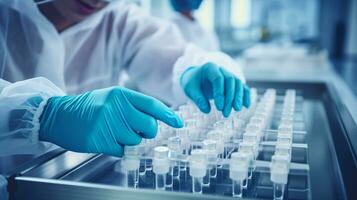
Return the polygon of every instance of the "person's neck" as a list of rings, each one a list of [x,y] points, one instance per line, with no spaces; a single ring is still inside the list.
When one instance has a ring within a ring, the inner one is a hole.
[[[195,19],[193,15],[193,12],[191,11],[184,11],[180,13],[187,18],[192,21],[195,21]]]
[[[63,31],[74,24],[74,23],[69,21],[63,16],[62,16],[54,6],[52,3],[46,3],[44,4],[38,5],[38,7],[41,13],[54,25],[56,29],[59,33]]]

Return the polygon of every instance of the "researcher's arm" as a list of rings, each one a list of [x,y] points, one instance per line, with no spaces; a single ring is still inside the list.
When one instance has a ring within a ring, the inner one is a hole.
[[[118,9],[118,15],[120,23],[116,24],[119,30],[118,34],[120,43],[119,50],[121,57],[122,65],[126,67],[130,77],[137,85],[140,91],[157,97],[172,105],[178,105],[186,102],[190,99],[195,102],[202,111],[207,112],[211,109],[207,105],[208,100],[213,99],[218,109],[222,111],[225,116],[228,116],[232,109],[239,110],[244,106],[249,107],[249,90],[245,84],[245,80],[240,67],[228,56],[220,52],[207,52],[191,44],[185,42],[176,26],[172,25],[171,23],[148,15],[138,8],[134,6],[130,6],[122,4]]]
[[[33,154],[42,153],[50,148],[51,144],[47,143],[39,142],[39,135],[40,123],[39,118],[49,98],[53,96],[62,96],[66,94],[63,91],[46,79],[40,77],[12,83],[6,81],[0,78],[0,156],[19,154]]]
[[[171,126],[178,128],[183,126],[182,122],[174,112],[155,98],[121,87],[114,87],[91,91],[80,95],[72,96],[65,95],[61,90],[45,78],[35,78],[13,83],[9,83],[5,81],[0,82],[2,89],[0,95],[0,111],[1,115],[0,122],[0,155],[23,154],[32,154],[46,150],[43,141],[58,145],[66,149],[78,152],[97,153],[103,153],[115,156],[122,156],[124,145],[136,145],[140,143],[142,138],[155,138],[158,127],[157,119]]]

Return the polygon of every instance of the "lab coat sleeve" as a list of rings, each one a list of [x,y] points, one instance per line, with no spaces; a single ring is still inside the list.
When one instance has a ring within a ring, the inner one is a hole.
[[[195,66],[200,66],[209,62],[213,62],[233,73],[244,81],[243,74],[240,67],[228,56],[220,52],[207,52],[185,41],[177,27],[169,21],[165,21],[148,15],[134,6],[130,6],[126,9],[120,8],[124,13],[120,25],[123,29],[119,31],[120,35],[120,44],[122,63],[127,69],[130,79],[134,81],[140,91],[158,98],[171,105],[176,106],[187,102],[188,100],[180,86],[179,81],[180,76],[188,67]]]
[[[39,119],[46,104],[48,99],[52,96],[59,96],[64,95],[64,92],[47,79],[40,77],[12,83],[8,82],[0,78],[0,112],[1,116],[0,121],[0,156],[19,154],[37,154],[49,149],[53,145],[43,142],[39,142],[39,132],[40,126]]]

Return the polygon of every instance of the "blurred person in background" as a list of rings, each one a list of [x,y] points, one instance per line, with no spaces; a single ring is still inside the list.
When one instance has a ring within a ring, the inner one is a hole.
[[[199,9],[204,0],[170,0],[171,5],[173,9],[176,13],[171,20],[177,25],[181,32],[187,42],[190,42],[208,51],[217,51],[220,49],[219,45],[219,41],[217,36],[214,32],[206,30],[197,20],[194,15],[194,12]]]

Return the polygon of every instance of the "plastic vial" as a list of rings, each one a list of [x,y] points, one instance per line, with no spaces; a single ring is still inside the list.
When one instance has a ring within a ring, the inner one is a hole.
[[[263,128],[263,124],[253,123],[248,123],[248,125],[246,127],[245,131],[247,132],[254,133],[258,133],[262,132]]]
[[[255,169],[255,160],[258,154],[258,144],[256,143],[249,142],[243,141],[239,146],[239,152],[241,152],[247,155],[249,159],[248,179],[251,179],[253,172]],[[244,184],[244,187],[246,187],[248,183],[246,181]]]
[[[145,175],[146,171],[146,159],[140,159],[139,176],[140,175]]]
[[[261,117],[254,116],[250,118],[249,122],[253,124],[263,124],[264,125],[266,121],[265,118]]]
[[[208,166],[207,167],[207,171],[206,175],[203,180],[203,185],[205,186],[209,186],[210,182],[210,178],[216,178],[217,174],[217,161],[218,157],[217,152],[217,142],[213,140],[204,140],[203,143],[203,148],[206,152],[207,158],[207,162]]]
[[[256,133],[252,132],[252,133],[245,132],[243,135],[243,141],[249,142],[251,143],[255,142],[259,143],[261,138],[260,139],[260,135]]]
[[[166,178],[167,174],[169,171],[170,164],[168,155],[169,151],[168,147],[164,146],[159,146],[154,148],[153,170],[153,171],[155,174],[155,186],[156,190],[165,190],[166,182]]]
[[[290,116],[282,116],[280,122],[281,126],[283,124],[293,124],[294,120],[294,118]]]
[[[223,155],[225,150],[224,146],[224,142],[221,136],[222,135],[221,131],[214,130],[207,133],[207,136],[206,136],[208,140],[212,140],[216,141],[216,145],[217,153],[218,157],[220,157],[220,159],[218,159],[217,167],[220,168],[222,167],[221,160],[222,157],[223,159]]]
[[[273,183],[273,189],[274,199],[277,200],[282,200],[284,196],[285,186],[287,184],[288,178],[289,168],[290,164],[290,160],[288,156],[280,155],[273,155],[272,158],[270,168],[271,177],[270,175],[271,180]]]
[[[248,177],[249,160],[249,155],[244,152],[234,152],[236,153],[232,153],[230,161],[230,167],[229,176],[232,180],[232,193],[233,197],[237,197],[242,198],[243,194],[244,186],[244,182]]]
[[[190,139],[189,135],[188,128],[182,128],[177,130],[176,129],[176,133],[179,138],[180,138],[181,142],[181,147],[182,151],[184,151],[180,153],[183,153],[188,154],[188,153],[190,146]]]
[[[292,134],[293,130],[293,124],[291,123],[283,123],[285,124],[280,124],[278,128],[278,132],[282,132],[290,134]]]
[[[202,192],[202,187],[203,177],[207,176],[206,175],[207,170],[206,153],[204,150],[200,149],[195,149],[191,151],[191,155],[189,160],[190,162],[190,168],[189,172],[191,177],[192,177],[192,192],[195,194],[201,194]]]
[[[125,146],[124,150],[124,154],[122,162],[122,166],[125,172],[126,176],[126,186],[135,188],[138,186],[139,174],[140,161],[139,158],[139,150],[138,146]]]
[[[172,186],[173,182],[173,178],[179,178],[179,168],[180,164],[179,160],[179,156],[181,153],[182,152],[181,147],[181,141],[180,137],[176,136],[172,137],[170,137],[168,141],[169,154],[170,164],[170,168],[169,173],[167,179],[167,186]]]
[[[289,161],[291,160],[291,146],[286,144],[277,143],[276,147],[275,148],[275,155],[287,156]]]
[[[283,144],[291,146],[292,142],[293,139],[291,134],[278,134],[277,137],[277,145],[279,144]]]
[[[177,136],[180,138],[181,142],[181,151],[179,155],[181,162],[180,160],[179,167],[180,171],[186,171],[186,161],[185,161],[189,151],[190,147],[190,139],[188,131],[188,128],[182,128],[177,130]]]
[[[139,150],[138,150],[143,156],[146,155],[149,149],[148,147],[149,147],[148,139],[143,139],[141,143],[138,145],[137,145]],[[139,171],[139,175],[141,176],[145,175],[146,171],[146,160],[145,158],[141,158],[140,161]]]

